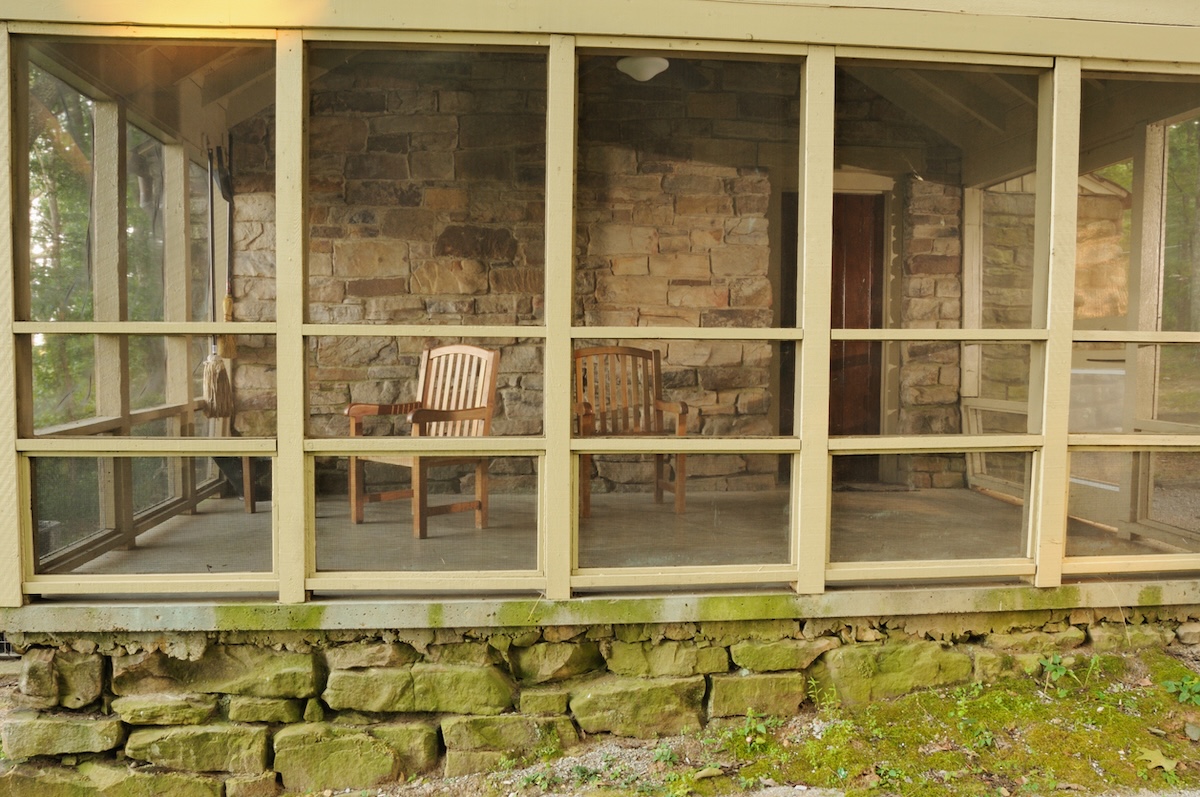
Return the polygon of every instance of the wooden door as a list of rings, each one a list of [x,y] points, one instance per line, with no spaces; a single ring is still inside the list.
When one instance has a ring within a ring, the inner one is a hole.
[[[883,327],[883,196],[875,194],[834,194],[831,324],[833,329],[878,329]],[[881,431],[882,345],[879,341],[835,341],[831,345],[829,412],[831,435],[877,435]],[[876,481],[878,477],[878,457],[836,457],[834,473],[835,481]]]

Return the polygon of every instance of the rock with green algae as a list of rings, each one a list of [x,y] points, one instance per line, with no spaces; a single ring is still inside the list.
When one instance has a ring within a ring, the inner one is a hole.
[[[476,751],[456,750],[448,750],[445,758],[444,777],[453,778],[483,772],[490,772],[499,769],[507,757],[505,752],[480,750]]]
[[[58,651],[54,658],[54,668],[57,674],[59,689],[59,704],[65,708],[78,709],[88,705],[99,699],[103,690],[105,670],[105,662],[103,657],[97,654],[71,651]]]
[[[725,647],[699,646],[692,642],[664,641],[659,643],[649,642],[624,642],[617,640],[605,645],[605,652],[608,668],[613,674],[631,677],[678,677],[727,672],[729,668],[729,655]]]
[[[563,680],[603,668],[604,661],[598,645],[592,641],[577,642],[541,643],[526,647],[510,647],[509,654],[515,676],[521,683],[538,684]]]
[[[498,667],[480,667],[460,665],[418,664],[413,667],[413,673],[416,710],[424,712],[481,715],[499,714],[514,708],[518,691],[511,679]]]
[[[271,770],[255,775],[236,775],[226,778],[224,782],[225,790],[225,797],[276,797],[280,791],[277,773]]]
[[[215,695],[197,694],[149,694],[114,698],[111,708],[125,722],[132,725],[198,725],[208,722],[216,715],[218,708],[218,699]]]
[[[1174,633],[1166,627],[1155,624],[1143,624],[1099,623],[1088,628],[1088,638],[1094,649],[1099,652],[1153,648],[1164,648],[1174,640]]]
[[[397,755],[386,742],[361,729],[342,728],[323,723],[292,725],[279,731],[274,738],[274,769],[279,772],[285,789],[299,792],[328,789],[364,789],[394,780],[400,771],[400,762]]]
[[[781,673],[753,673],[712,676],[708,704],[709,717],[747,716],[750,712],[766,716],[790,716],[796,714],[807,695],[806,675],[801,672]]]
[[[125,746],[125,753],[129,758],[147,762],[170,769],[200,772],[261,772],[267,768],[270,734],[265,726],[225,723],[217,723],[212,725],[178,726],[138,729],[131,732]]]
[[[736,643],[730,647],[730,653],[735,664],[753,672],[797,671],[806,669],[823,653],[841,646],[840,640],[834,637],[821,637],[816,639],[787,639],[770,642],[746,641]]]
[[[514,714],[496,716],[472,717],[448,717],[442,723],[442,733],[447,749],[468,750],[488,750],[524,753],[543,747],[551,747],[562,749],[573,746],[579,742],[578,732],[570,718],[565,716],[547,717],[531,717]]]
[[[555,715],[566,714],[568,709],[569,691],[567,685],[554,685],[543,687],[522,689],[519,696],[519,712],[526,715]]]
[[[569,703],[570,709],[581,729],[588,733],[608,732],[620,736],[650,738],[699,730],[704,724],[703,699],[706,685],[704,677],[643,679],[608,676],[589,681],[573,689]]]
[[[336,710],[348,709],[373,712],[416,712],[416,701],[412,671],[407,667],[336,670],[330,673],[322,697],[323,702],[330,708]]]
[[[305,698],[315,696],[319,691],[318,671],[313,654],[282,651],[248,645],[212,645],[196,660],[175,659],[159,652],[112,656],[112,689],[117,696],[166,692],[184,693],[189,692],[235,694],[279,698]]]
[[[1079,647],[1087,641],[1087,634],[1080,628],[1071,627],[1063,631],[1057,632],[1034,631],[1007,633],[995,633],[988,636],[985,642],[986,647],[1030,653],[1062,652]]]
[[[406,774],[425,772],[431,769],[438,763],[440,752],[438,724],[433,720],[400,720],[372,725],[366,729],[368,733],[387,744],[396,754],[401,771]]]
[[[294,723],[299,722],[303,717],[304,703],[297,699],[267,698],[234,695],[229,697],[228,712],[228,719],[233,722]]]
[[[43,766],[19,764],[0,773],[0,797],[163,797],[222,797],[226,794],[219,779],[198,774],[139,770],[112,763],[86,762],[74,768],[49,765]]]
[[[0,726],[0,735],[5,755],[11,759],[20,760],[35,756],[107,751],[119,747],[125,737],[125,727],[119,718],[110,716],[51,714],[19,709],[7,715]]]
[[[326,664],[330,670],[404,666],[420,660],[420,654],[411,646],[405,643],[357,642],[329,648],[324,653]]]
[[[831,690],[844,705],[865,705],[871,701],[897,697],[917,690],[966,682],[971,678],[973,666],[970,655],[932,642],[916,642],[890,645],[864,644],[840,647],[827,652],[810,668],[809,673],[822,689]]]

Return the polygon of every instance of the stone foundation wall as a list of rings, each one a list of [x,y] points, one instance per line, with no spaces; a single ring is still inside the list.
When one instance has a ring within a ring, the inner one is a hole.
[[[648,738],[701,730],[713,718],[755,714],[785,716],[799,712],[813,684],[851,706],[911,691],[1037,671],[1045,653],[1088,648],[1096,652],[1175,644],[1200,645],[1200,606],[1156,609],[1056,610],[960,615],[483,629],[317,632],[8,634],[23,655],[16,709],[4,715],[0,730],[5,756],[17,763],[0,776],[0,794],[45,795],[49,783],[72,795],[172,793],[210,797],[246,797],[326,789],[365,788],[428,771],[450,776],[486,770],[546,747],[568,748],[592,733]]]

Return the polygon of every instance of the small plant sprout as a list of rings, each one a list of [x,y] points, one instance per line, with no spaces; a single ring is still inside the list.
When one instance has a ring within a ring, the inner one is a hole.
[[[1169,693],[1175,694],[1179,703],[1195,705],[1200,706],[1200,678],[1187,674],[1177,681],[1173,680],[1164,681],[1163,685]]]

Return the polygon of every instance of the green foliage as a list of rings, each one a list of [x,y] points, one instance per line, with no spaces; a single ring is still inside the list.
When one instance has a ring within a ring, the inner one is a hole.
[[[1181,679],[1164,681],[1163,685],[1169,693],[1176,695],[1179,703],[1200,706],[1200,678],[1186,674]]]
[[[666,742],[662,742],[653,752],[653,761],[660,764],[671,765],[678,763],[679,758],[675,751]]]

